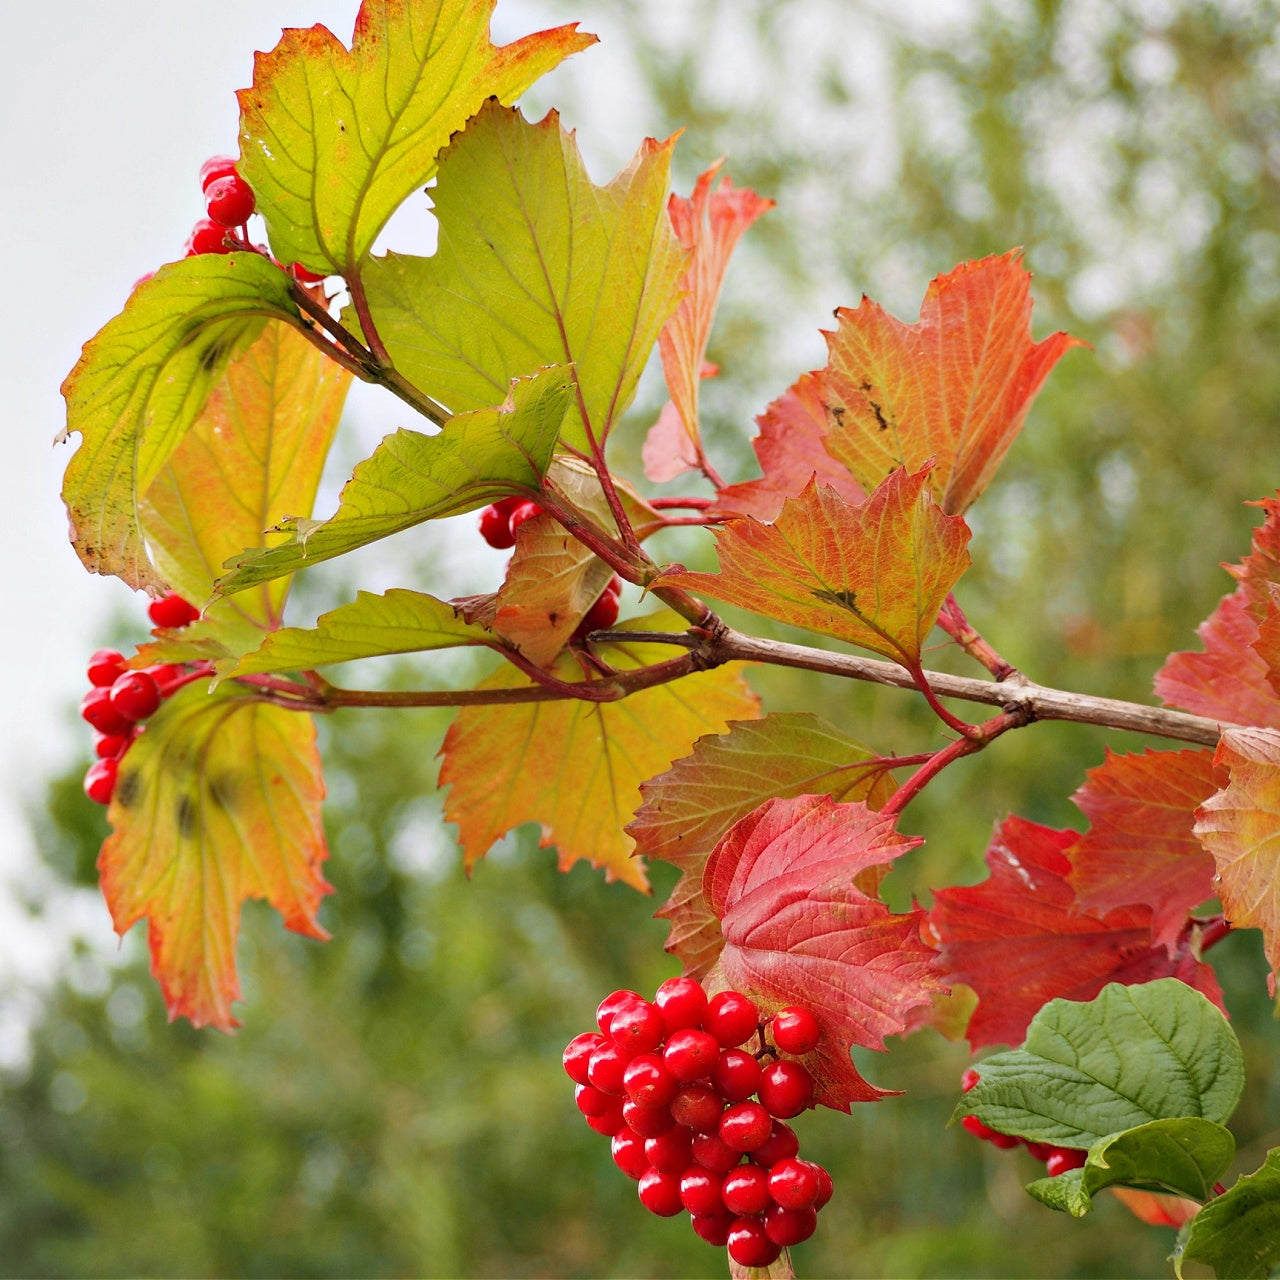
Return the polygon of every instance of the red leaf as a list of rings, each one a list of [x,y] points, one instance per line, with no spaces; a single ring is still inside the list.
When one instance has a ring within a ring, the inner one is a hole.
[[[1150,907],[1124,906],[1101,916],[1082,911],[1068,880],[1072,867],[1066,853],[1080,837],[1073,831],[1052,829],[1012,816],[999,827],[985,857],[992,874],[978,885],[940,890],[928,918],[940,948],[946,980],[970,985],[980,998],[966,1035],[973,1049],[994,1044],[1019,1045],[1033,1016],[1049,999],[1091,1000],[1109,981],[1133,984],[1173,975],[1197,989],[1221,1007],[1221,992],[1211,969],[1198,961],[1185,943],[1171,956],[1165,948],[1153,946]]]
[[[863,1080],[849,1058],[851,1044],[883,1050],[885,1037],[904,1031],[910,1011],[927,1003],[939,987],[933,954],[918,936],[923,911],[894,914],[854,884],[859,872],[889,862],[921,842],[895,833],[892,820],[859,803],[839,804],[828,797],[802,796],[768,801],[730,829],[709,858],[704,873],[704,891],[720,923],[726,942],[711,979],[751,995],[766,1012],[799,1002],[813,1009],[823,1029],[820,1045],[803,1059],[816,1080],[818,1102],[847,1112],[850,1102],[875,1100],[887,1093]]]
[[[1252,647],[1266,666],[1266,678],[1273,691],[1280,697],[1280,585],[1269,583],[1265,612],[1259,623],[1259,637]]]
[[[934,497],[947,513],[962,514],[987,486],[1022,425],[1034,397],[1061,356],[1080,341],[1060,332],[1036,344],[1031,341],[1030,277],[1017,251],[964,264],[930,283],[917,324],[903,324],[866,298],[856,310],[840,309],[838,330],[827,334],[830,362],[820,375],[823,397],[832,421],[826,448],[868,490],[897,466],[916,470],[932,459],[937,463],[929,482]]]
[[[776,519],[786,498],[798,496],[811,481],[833,488],[852,506],[863,500],[865,493],[846,468],[832,457],[825,445],[829,424],[817,373],[806,373],[756,419],[760,432],[753,444],[763,475],[759,479],[732,485],[718,492],[716,509],[751,516],[768,523]]]
[[[1089,771],[1087,781],[1072,799],[1090,821],[1090,828],[1067,853],[1073,868],[1068,879],[1076,892],[1080,909],[1097,914],[1122,906],[1142,904],[1152,907],[1152,940],[1173,950],[1191,909],[1213,895],[1213,861],[1193,832],[1196,808],[1222,784],[1217,780],[1210,749],[1116,755],[1108,751],[1104,764]]]

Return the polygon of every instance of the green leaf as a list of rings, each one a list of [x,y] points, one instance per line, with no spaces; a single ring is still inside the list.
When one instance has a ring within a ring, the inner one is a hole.
[[[256,651],[246,654],[227,676],[305,671],[329,664],[390,654],[399,654],[460,646],[495,644],[495,636],[484,628],[467,624],[453,606],[428,595],[403,589],[393,589],[382,595],[361,591],[356,600],[320,616],[314,628],[289,627],[268,635]]]
[[[1176,979],[1168,978],[1140,985],[1108,984],[1092,1002],[1049,1001],[1032,1020],[1023,1048],[993,1056],[981,1062],[979,1083],[962,1097],[954,1118],[973,1113],[997,1131],[1055,1144],[1086,1149],[1106,1137],[1161,1119],[1200,1117],[1223,1125],[1234,1110],[1243,1088],[1244,1072],[1240,1045],[1222,1013],[1203,995]]]
[[[1027,1186],[1028,1193],[1049,1207],[1081,1218],[1092,1208],[1092,1197],[1107,1187],[1118,1185],[1174,1194],[1202,1202],[1210,1198],[1215,1183],[1227,1169],[1235,1155],[1235,1139],[1225,1127],[1198,1117],[1157,1120],[1102,1140],[1091,1147],[1086,1165],[1053,1177],[1042,1178]]]
[[[1232,1187],[1206,1205],[1192,1221],[1184,1235],[1185,1245],[1173,1258],[1177,1275],[1182,1277],[1182,1264],[1190,1259],[1211,1265],[1222,1280],[1263,1280],[1280,1267],[1280,1147],[1268,1151],[1265,1164],[1253,1174],[1241,1176]]]
[[[491,101],[444,153],[434,194],[440,245],[431,259],[392,255],[369,261],[363,276],[373,320],[400,373],[457,412],[495,403],[511,379],[548,364],[574,364],[579,394],[565,426],[565,442],[585,450],[588,426],[600,444],[627,406],[664,323],[677,305],[686,258],[666,214],[671,143],[645,142],[630,166],[602,188],[592,184],[573,139],[553,112],[536,125]]]
[[[65,473],[62,496],[68,510],[73,546],[88,570],[118,576],[134,588],[166,585],[149,559],[139,526],[138,502],[169,460],[232,359],[259,335],[268,316],[298,322],[286,275],[259,253],[222,255],[201,255],[165,266],[133,292],[122,311],[91,339],[61,388],[67,403],[67,423],[59,441],[79,432],[83,438]]]
[[[403,429],[384,439],[372,455],[358,466],[343,490],[337,514],[325,521],[286,521],[279,527],[293,534],[287,542],[226,562],[233,571],[217,583],[220,595],[229,595],[307,566],[327,560],[430,519],[461,513],[515,492],[535,493],[551,457],[570,397],[571,371],[554,367],[513,383],[504,405],[455,416],[434,437]]]
[[[437,153],[491,95],[507,103],[570,54],[595,43],[595,36],[577,33],[576,24],[540,32],[506,46],[494,47],[487,36],[495,0],[417,0],[413,3],[364,0],[349,51],[323,25],[286,31],[273,52],[256,56],[253,85],[238,94],[241,111],[241,172],[253,188],[269,229],[272,248],[281,261],[347,274],[359,263],[394,210],[435,173]]]

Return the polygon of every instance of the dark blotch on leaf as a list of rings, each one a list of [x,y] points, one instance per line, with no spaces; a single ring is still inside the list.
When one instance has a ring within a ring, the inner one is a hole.
[[[177,801],[175,809],[175,818],[180,835],[184,837],[190,836],[195,832],[197,824],[197,806],[194,800],[186,795],[180,795]]]
[[[234,807],[238,788],[238,782],[235,774],[229,771],[214,775],[209,781],[208,786],[209,793],[214,803],[222,810],[229,811]]]
[[[857,607],[857,599],[856,592],[847,590],[833,591],[822,589],[811,592],[814,597],[824,602],[847,610],[858,616],[862,615]]]
[[[140,773],[135,770],[119,773],[115,786],[113,799],[123,808],[131,808],[141,799],[142,787],[142,781]]]

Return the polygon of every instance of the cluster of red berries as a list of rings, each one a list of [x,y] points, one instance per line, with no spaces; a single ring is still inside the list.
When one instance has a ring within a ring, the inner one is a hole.
[[[1087,1160],[1087,1152],[1081,1149],[1060,1147],[1001,1133],[988,1127],[976,1116],[970,1115],[962,1118],[960,1125],[973,1136],[990,1143],[1000,1149],[1011,1149],[1024,1145],[1032,1156],[1045,1163],[1047,1176],[1055,1177],[1069,1170],[1082,1167]],[[978,1083],[980,1076],[974,1068],[967,1069],[962,1078],[962,1090],[967,1093]]]
[[[714,1245],[723,1246],[740,1266],[770,1266],[784,1248],[809,1238],[832,1191],[831,1177],[820,1165],[798,1158],[798,1138],[785,1121],[814,1105],[815,1083],[803,1063],[780,1054],[803,1055],[817,1046],[821,1029],[811,1010],[789,1007],[763,1021],[755,1003],[741,992],[723,991],[709,998],[697,980],[679,976],[661,984],[652,1003],[632,991],[614,991],[597,1008],[598,1031],[575,1036],[563,1054],[564,1069],[576,1085],[576,1104],[592,1129],[612,1139],[613,1161],[638,1184],[639,1201],[653,1214],[670,1217],[688,1211],[695,1234]]]
[[[91,688],[81,701],[80,715],[94,730],[95,763],[88,769],[84,781],[85,792],[94,801],[105,806],[112,799],[121,760],[143,729],[143,724],[157,709],[163,700],[206,669],[207,664],[159,664],[135,670],[126,669],[124,656],[114,649],[100,649],[93,653],[86,669]],[[151,602],[148,613],[155,627],[178,628],[188,626],[200,613],[178,594],[171,592]]]

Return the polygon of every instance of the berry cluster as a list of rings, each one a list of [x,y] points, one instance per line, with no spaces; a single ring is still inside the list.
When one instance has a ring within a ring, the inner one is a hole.
[[[652,1003],[632,991],[615,991],[600,1004],[595,1018],[600,1031],[575,1036],[563,1054],[564,1069],[576,1085],[576,1104],[592,1129],[612,1139],[613,1160],[637,1184],[640,1202],[655,1215],[672,1216],[688,1211],[694,1233],[715,1246],[727,1246],[730,1257],[741,1266],[768,1267],[786,1247],[809,1238],[832,1191],[831,1177],[820,1165],[798,1158],[798,1138],[785,1121],[814,1105],[814,1082],[807,1068],[793,1058],[815,1049],[821,1030],[811,1011],[793,1006],[762,1022],[756,1004],[741,992],[723,991],[709,998],[697,980],[679,976],[661,984]]]
[[[80,715],[94,730],[95,763],[88,769],[84,781],[85,792],[95,802],[105,805],[111,801],[121,760],[143,729],[143,724],[157,709],[162,701],[188,682],[207,671],[207,664],[159,664],[139,669],[126,669],[124,656],[116,650],[100,649],[91,656],[86,670],[91,688],[81,701]],[[200,615],[192,605],[172,591],[149,604],[149,616],[156,627],[175,629],[187,626]]]
[[[974,1115],[962,1117],[961,1126],[973,1136],[990,1143],[1000,1149],[1011,1149],[1024,1145],[1032,1156],[1045,1163],[1047,1176],[1055,1177],[1071,1169],[1082,1167],[1087,1160],[1087,1152],[1076,1148],[1066,1148],[1028,1140],[1020,1137],[1004,1134],[990,1128]],[[967,1069],[962,1078],[962,1087],[964,1092],[971,1090],[979,1081],[979,1074],[974,1068]]]

